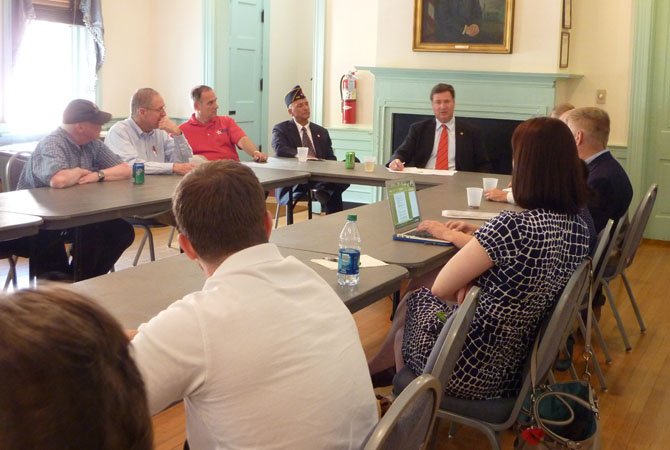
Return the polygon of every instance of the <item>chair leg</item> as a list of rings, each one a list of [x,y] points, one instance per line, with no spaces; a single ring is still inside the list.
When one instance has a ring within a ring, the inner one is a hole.
[[[144,233],[139,245],[138,250],[133,261],[133,266],[136,266],[138,262],[140,256],[147,239],[147,233],[148,231],[145,227],[144,232]]]
[[[640,311],[634,295],[633,294],[630,284],[626,275],[623,270],[621,273],[622,278],[634,311],[642,334],[646,332],[646,325]]]
[[[150,261],[155,261],[155,250],[153,236],[152,232],[150,228],[147,228],[146,232],[148,237],[149,245],[150,257]]]
[[[169,235],[167,244],[168,248],[173,248],[171,247],[174,236],[176,229],[176,227],[172,226]]]
[[[611,355],[609,352],[608,346],[603,337],[600,327],[597,320],[593,320],[593,330],[598,338],[601,349],[605,357],[606,364],[612,364],[612,359]]]
[[[279,220],[279,217],[281,205],[278,202],[276,205],[275,217],[274,228],[277,229]]]
[[[6,279],[4,287],[5,292],[8,288],[10,283],[12,284],[14,289],[17,289],[17,281],[16,262],[13,256],[9,256],[11,257],[7,258],[9,264],[9,268]]]
[[[607,282],[603,282],[602,284],[605,290],[606,296],[611,308],[613,313],[619,330],[625,345],[625,350],[629,353],[632,349],[628,336],[617,308],[614,301],[614,297],[612,292]]]

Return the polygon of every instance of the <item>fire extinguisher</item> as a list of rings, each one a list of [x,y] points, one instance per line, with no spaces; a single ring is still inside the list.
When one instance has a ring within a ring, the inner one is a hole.
[[[355,71],[349,71],[347,74],[342,76],[340,82],[341,105],[342,109],[342,123],[347,124],[354,124],[356,121],[356,100],[357,96],[356,87],[356,83],[358,79],[355,75]]]

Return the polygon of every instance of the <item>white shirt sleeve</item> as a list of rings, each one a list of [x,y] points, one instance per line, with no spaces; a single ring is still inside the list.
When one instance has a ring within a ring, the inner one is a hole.
[[[131,343],[131,353],[144,380],[148,399],[150,414],[158,413],[169,405],[186,397],[204,384],[206,369],[203,335],[198,318],[193,309],[183,300],[179,300],[145,324],[141,325]]]

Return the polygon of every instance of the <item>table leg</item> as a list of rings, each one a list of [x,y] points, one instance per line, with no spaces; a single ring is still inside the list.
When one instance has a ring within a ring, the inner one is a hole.
[[[292,225],[293,223],[293,190],[292,186],[289,190],[289,195],[288,202],[286,208],[286,215],[287,225]]]

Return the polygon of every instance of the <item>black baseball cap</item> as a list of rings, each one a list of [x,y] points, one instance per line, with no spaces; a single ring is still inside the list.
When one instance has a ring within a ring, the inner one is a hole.
[[[112,115],[109,113],[102,111],[91,101],[83,99],[75,99],[68,104],[63,113],[63,124],[71,124],[83,122],[88,122],[100,125],[107,123],[111,119]]]

